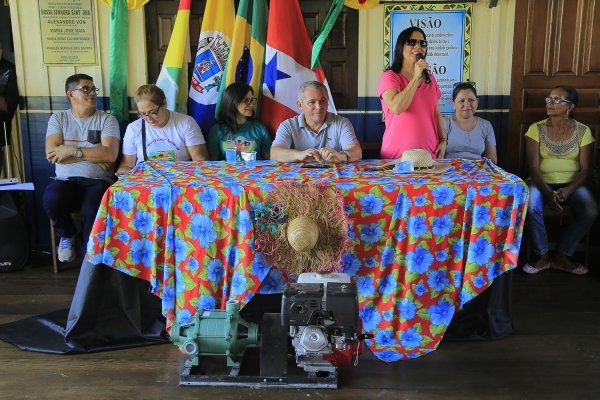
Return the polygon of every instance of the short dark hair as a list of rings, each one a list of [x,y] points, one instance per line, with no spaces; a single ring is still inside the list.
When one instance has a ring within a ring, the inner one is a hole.
[[[472,83],[468,82],[462,82],[458,84],[453,88],[452,96],[452,100],[454,101],[459,93],[464,90],[471,90],[475,96],[476,98],[477,96],[477,92],[475,87]]]
[[[70,76],[66,79],[65,86],[65,93],[69,92],[68,91],[76,89],[77,86],[81,80],[88,80],[93,82],[93,78],[89,75],[80,73],[81,74],[75,74]]]
[[[566,95],[565,99],[569,101],[576,106],[577,106],[578,102],[578,93],[576,89],[574,87],[566,85],[557,85],[559,86],[555,86],[552,90],[557,89],[564,91]]]
[[[217,120],[219,122],[224,124],[235,132],[238,128],[237,121],[238,105],[242,102],[249,91],[254,95],[254,91],[251,86],[244,82],[235,82],[226,87],[223,94]]]
[[[404,46],[407,40],[411,37],[412,33],[416,31],[421,33],[426,41],[427,39],[425,32],[419,27],[411,26],[411,27],[404,29],[398,36],[395,44],[393,61],[389,69],[397,73],[401,72],[403,61],[403,52]],[[426,53],[427,55],[427,48]]]

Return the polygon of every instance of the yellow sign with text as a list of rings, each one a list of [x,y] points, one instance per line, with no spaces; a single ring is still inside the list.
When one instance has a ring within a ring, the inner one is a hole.
[[[39,0],[39,12],[44,65],[92,65],[97,63],[95,20],[92,4],[92,0]]]

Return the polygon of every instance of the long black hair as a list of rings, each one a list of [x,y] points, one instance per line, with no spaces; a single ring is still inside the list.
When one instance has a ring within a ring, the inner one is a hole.
[[[410,39],[413,32],[420,32],[423,36],[424,40],[427,40],[425,33],[421,28],[412,26],[412,27],[407,28],[400,33],[397,38],[394,50],[394,54],[393,61],[389,69],[397,73],[401,72],[403,61],[403,51],[406,41]]]
[[[254,95],[254,92],[251,86],[244,82],[234,82],[228,86],[223,94],[221,101],[221,106],[218,115],[218,122],[224,124],[234,132],[237,131],[238,126],[237,121],[238,105],[242,102],[249,91]]]

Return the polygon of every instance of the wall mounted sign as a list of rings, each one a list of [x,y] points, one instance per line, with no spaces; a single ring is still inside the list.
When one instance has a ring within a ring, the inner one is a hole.
[[[467,3],[454,3],[450,4],[384,4],[384,65],[387,69],[392,61],[395,44],[398,34],[403,30],[411,26],[419,27],[426,33],[428,44],[427,61],[442,93],[439,105],[442,113],[454,113],[451,103],[454,83],[468,80],[470,73],[471,43],[470,37],[471,29],[472,5]]]
[[[43,54],[43,63],[49,65],[88,65],[97,63],[95,19],[92,0],[38,0]]]

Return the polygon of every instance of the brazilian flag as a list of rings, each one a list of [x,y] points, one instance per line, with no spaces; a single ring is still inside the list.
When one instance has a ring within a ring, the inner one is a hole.
[[[241,0],[238,7],[235,20],[231,47],[223,79],[221,83],[219,98],[216,109],[216,115],[218,115],[222,94],[228,85],[234,82],[242,81],[247,83],[253,88],[255,97],[257,97],[256,116],[260,113],[261,88],[263,81],[265,50],[268,14],[267,0]]]

